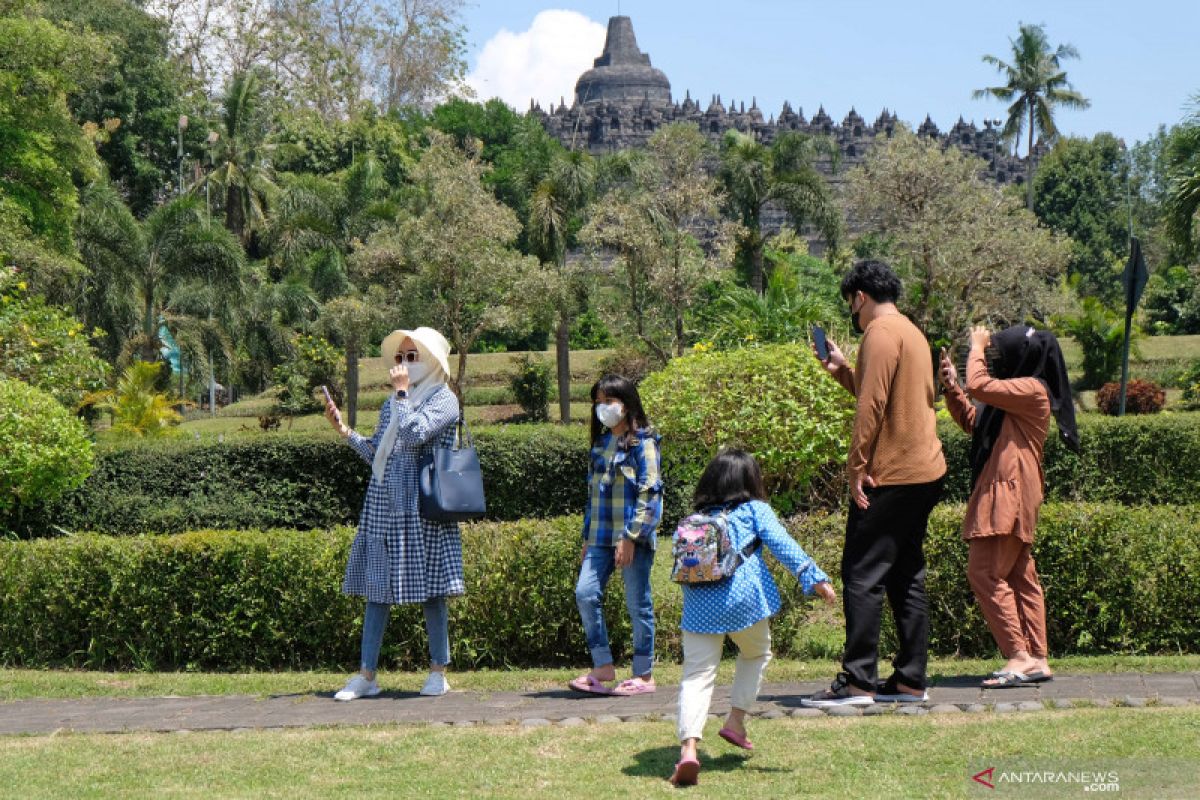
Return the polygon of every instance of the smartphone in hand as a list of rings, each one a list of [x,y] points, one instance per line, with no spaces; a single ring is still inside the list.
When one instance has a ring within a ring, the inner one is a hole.
[[[828,361],[830,357],[829,347],[825,332],[821,326],[814,324],[810,326],[810,331],[815,348],[819,359],[824,362]]]
[[[327,406],[335,404],[326,385],[322,385],[320,388],[324,397]]]

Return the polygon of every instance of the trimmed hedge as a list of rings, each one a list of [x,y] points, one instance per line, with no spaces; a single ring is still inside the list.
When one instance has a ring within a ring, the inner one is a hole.
[[[1053,422],[1047,442],[1045,464],[1047,499],[1060,501],[1113,502],[1132,505],[1186,504],[1200,499],[1200,414],[1188,412],[1118,418],[1090,415],[1080,417],[1081,453],[1075,454],[1063,445]],[[939,426],[948,464],[946,500],[966,501],[969,485],[968,457],[970,440],[951,422],[942,422]]]
[[[149,442],[114,450],[97,450],[95,470],[83,487],[47,508],[25,510],[20,535],[40,534],[59,528],[115,534],[164,533],[206,528],[313,528],[356,523],[370,470],[345,444],[327,435],[272,434],[223,444],[182,441]],[[1200,413],[1168,413],[1146,417],[1109,418],[1090,414],[1080,419],[1083,453],[1073,454],[1060,444],[1053,426],[1046,456],[1047,489],[1050,500],[1123,503],[1128,505],[1189,503],[1200,496]],[[474,431],[484,472],[490,517],[499,521],[580,513],[586,503],[587,435],[582,426],[483,426]],[[949,421],[939,426],[948,462],[947,501],[965,501],[970,478],[967,463],[969,440]],[[666,485],[666,529],[686,508],[692,487],[677,480]],[[665,476],[698,473],[677,461],[679,451],[668,438],[663,444]],[[18,527],[10,517],[7,528]]]
[[[151,442],[97,452],[95,469],[83,487],[50,506],[26,510],[18,534],[24,536],[60,529],[111,534],[172,533],[205,528],[317,528],[357,523],[371,470],[344,442],[328,435],[276,434],[219,444],[182,440]],[[586,503],[586,431],[556,426],[498,426],[473,431],[483,468],[490,517],[497,520],[555,516],[579,512]],[[15,518],[10,518],[7,527],[17,528]]]
[[[81,666],[93,668],[202,669],[352,668],[357,660],[363,602],[340,594],[339,587],[352,532],[344,527],[325,531],[199,532],[174,536],[128,537],[81,536],[0,543],[0,663],[16,666]],[[1035,552],[1047,596],[1052,653],[1200,652],[1200,506],[1139,508],[1077,504],[1044,507]],[[464,526],[467,595],[451,602],[452,657],[457,668],[584,664],[587,651],[574,602],[580,517]],[[996,652],[965,580],[966,546],[959,538],[962,506],[942,506],[932,516],[927,549],[933,652],[988,656]],[[842,643],[841,620],[835,612],[801,596],[797,583],[775,566],[785,606],[772,625],[777,654],[798,657],[837,657]],[[417,605],[395,608],[381,657],[384,666],[418,667],[427,661],[423,622]],[[666,549],[656,559],[654,578],[658,619],[657,646],[660,659],[679,660],[681,593],[670,581]],[[789,527],[827,573],[837,575],[844,521],[840,514],[793,518]],[[616,658],[629,661],[630,629],[617,576],[605,601]],[[889,624],[885,628],[882,654],[895,647]]]

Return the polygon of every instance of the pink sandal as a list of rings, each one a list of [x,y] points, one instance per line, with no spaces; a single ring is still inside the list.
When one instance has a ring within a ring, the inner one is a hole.
[[[656,692],[656,686],[652,681],[648,682],[640,678],[632,678],[623,681],[611,690],[612,694],[620,696],[631,696],[652,693]]]
[[[724,727],[718,731],[718,736],[735,746],[751,752],[754,748],[752,742],[746,737],[727,727]]]
[[[687,759],[679,761],[675,766],[674,774],[668,779],[670,783],[677,786],[694,786],[698,784],[698,780],[700,769],[700,764],[698,760]]]
[[[610,695],[614,693],[614,691],[592,675],[588,674],[576,678],[570,681],[568,685],[573,690],[587,694]]]

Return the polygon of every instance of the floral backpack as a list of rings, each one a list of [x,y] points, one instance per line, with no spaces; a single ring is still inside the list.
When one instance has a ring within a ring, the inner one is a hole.
[[[728,529],[728,509],[724,509],[718,514],[696,512],[685,517],[676,528],[672,543],[673,565],[671,575],[672,580],[680,584],[695,585],[714,583],[727,579],[756,551],[759,543],[758,537],[743,549],[739,550],[734,548]]]

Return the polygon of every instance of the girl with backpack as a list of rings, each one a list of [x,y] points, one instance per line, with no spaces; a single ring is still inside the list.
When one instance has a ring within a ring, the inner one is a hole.
[[[588,476],[589,498],[583,522],[581,568],[576,588],[576,598],[594,668],[569,683],[570,688],[583,693],[610,695],[637,695],[656,691],[652,673],[654,653],[655,623],[650,580],[656,545],[656,531],[662,515],[662,489],[659,449],[660,436],[650,427],[635,385],[619,375],[605,375],[592,388],[591,449]],[[633,627],[633,676],[614,687],[607,685],[617,679],[602,609],[604,591],[615,568],[622,568],[626,600]]]
[[[683,674],[679,697],[678,726],[681,754],[670,781],[676,785],[696,785],[700,769],[697,748],[708,713],[725,637],[732,639],[739,649],[732,691],[732,709],[718,735],[732,744],[748,751],[754,748],[746,733],[745,716],[756,700],[765,667],[771,657],[768,618],[780,611],[780,595],[760,552],[763,544],[800,582],[805,594],[817,594],[830,606],[838,599],[827,577],[782,526],[767,500],[761,469],[752,455],[737,448],[720,451],[702,473],[693,498],[696,512],[681,523],[675,537],[673,578],[682,584]]]

